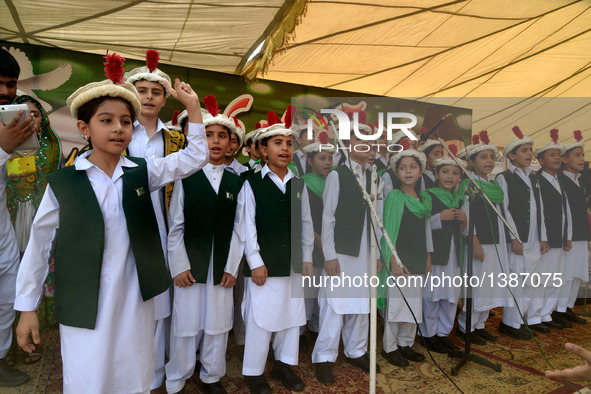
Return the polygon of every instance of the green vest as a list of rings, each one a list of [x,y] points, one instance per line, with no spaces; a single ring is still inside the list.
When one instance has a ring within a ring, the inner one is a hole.
[[[433,252],[431,255],[431,261],[433,265],[445,266],[448,262],[450,254],[452,241],[454,242],[458,263],[460,260],[460,248],[461,226],[460,222],[456,220],[451,221],[441,221],[442,229],[432,230]],[[432,193],[430,193],[432,198],[432,207],[431,216],[440,213],[449,208],[444,204]],[[462,206],[463,200],[461,200],[458,209]]]
[[[287,182],[285,194],[278,188],[269,176],[261,177],[261,171],[247,178],[253,192],[256,204],[255,215],[255,222],[260,255],[268,271],[268,277],[281,277],[290,276],[292,265],[295,272],[302,273],[302,242],[301,201],[304,183],[302,179],[294,177]],[[252,276],[249,267],[245,264],[244,272],[245,276]]]
[[[218,285],[221,281],[227,261],[233,230],[238,196],[244,180],[239,176],[224,170],[217,195],[202,169],[196,173],[182,181],[185,196],[184,205],[184,243],[191,267],[191,272],[197,283],[206,283],[209,269],[209,263],[213,246],[213,275],[214,285]]]
[[[68,326],[95,329],[99,295],[99,289],[104,246],[104,223],[101,210],[93,189],[85,171],[77,171],[74,166],[69,166],[48,175],[48,181],[59,203],[59,226],[56,236],[57,241],[55,249],[55,311],[57,319],[60,323]],[[123,167],[123,189],[122,203],[128,229],[131,248],[134,256],[142,298],[146,301],[167,290],[171,282],[171,278],[165,263],[158,227],[150,194],[146,164],[145,159],[128,157],[138,167]]]
[[[559,174],[559,180],[561,185],[566,194],[571,212],[572,222],[572,241],[590,241],[589,225],[585,196],[585,188],[581,185],[577,185],[574,181],[564,174]]]
[[[340,166],[335,169],[339,177],[339,194],[337,206],[335,212],[334,240],[335,244],[335,249],[337,253],[355,257],[359,255],[365,219],[367,218],[369,222],[367,205],[357,182],[350,168],[346,166]],[[370,172],[366,171],[366,190],[370,190],[371,178]]]
[[[530,190],[529,186],[523,181],[519,175],[509,170],[507,170],[501,173],[507,183],[507,195],[509,202],[508,209],[514,221],[519,238],[524,242],[528,242],[529,238],[530,216],[531,211]],[[529,177],[533,186],[534,196],[537,208],[538,236],[540,236],[540,227],[541,215],[539,190],[537,186],[538,180],[532,173]],[[510,241],[509,232],[506,230],[507,240]]]
[[[562,248],[566,246],[567,242],[567,231],[566,200],[566,196],[563,188],[561,195],[555,188],[542,174],[542,169],[538,174],[540,189],[540,193],[544,206],[544,221],[546,229],[547,241],[551,248]],[[565,220],[563,222],[563,212]]]

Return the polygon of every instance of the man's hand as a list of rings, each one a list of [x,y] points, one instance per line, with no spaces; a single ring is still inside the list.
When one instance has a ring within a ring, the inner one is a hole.
[[[332,259],[334,260],[329,260],[325,262],[324,266],[326,274],[330,276],[336,276],[340,275],[340,265],[338,259]]]
[[[37,315],[35,311],[29,311],[27,312],[22,312],[19,321],[18,325],[16,329],[17,339],[18,344],[25,352],[30,354],[32,352],[36,349],[35,345],[41,344],[39,332],[39,327]],[[33,343],[28,339],[31,333],[33,339]]]
[[[563,247],[564,251],[569,252],[572,248],[572,242],[573,241],[569,240],[568,239],[567,244],[564,248]]]
[[[523,255],[523,246],[518,240],[514,239],[513,241],[512,239],[512,252],[517,255]]]
[[[235,286],[236,282],[236,277],[235,277],[230,274],[226,272],[224,272],[220,284],[221,286],[227,288],[231,288]]]
[[[544,254],[551,250],[551,248],[548,243],[549,242],[544,241],[541,241],[540,244],[540,250],[541,254]]]
[[[6,125],[3,125],[0,121],[0,146],[6,153],[11,153],[34,132],[34,120],[32,115],[30,115],[24,119],[20,124],[19,121],[23,116],[24,111],[20,110],[18,114]]]
[[[265,265],[263,265],[251,271],[251,278],[254,283],[259,286],[260,286],[264,285],[268,276],[268,271]]]
[[[431,258],[431,254],[429,251],[427,254],[427,255],[426,275],[427,275],[432,272],[432,265]]]
[[[174,278],[174,282],[176,286],[182,288],[190,286],[194,283],[196,283],[196,281],[189,270],[188,270],[179,274]]]
[[[591,352],[577,345],[570,343],[566,343],[565,346],[566,350],[582,358],[585,362],[585,364],[574,368],[562,370],[552,370],[554,371],[547,370],[545,373],[545,377],[553,379],[563,379],[579,381],[584,380],[591,380]]]

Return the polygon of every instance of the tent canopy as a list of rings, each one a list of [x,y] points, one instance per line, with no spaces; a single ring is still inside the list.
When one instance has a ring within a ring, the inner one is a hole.
[[[110,0],[87,2],[68,0],[47,0],[41,3],[34,0],[0,0],[0,39],[102,54],[110,49],[130,58],[143,59],[146,48],[158,49],[163,63],[244,75],[248,80],[262,77],[287,82],[386,96],[417,98],[432,101],[439,97],[455,97],[445,103],[474,109],[474,130],[488,128],[494,142],[502,146],[512,138],[511,127],[518,123],[526,134],[535,132],[538,146],[548,140],[547,131],[553,127],[561,128],[561,141],[572,142],[572,130],[581,129],[586,140],[591,139],[591,102],[586,98],[591,90],[591,4],[584,0],[423,0],[419,2],[410,0],[318,0],[220,0],[213,2],[190,0]],[[493,101],[473,101],[473,97],[498,97]],[[579,100],[566,101],[539,98],[574,97]],[[262,50],[249,62],[252,52],[260,46]],[[519,97],[539,97],[525,102]]]

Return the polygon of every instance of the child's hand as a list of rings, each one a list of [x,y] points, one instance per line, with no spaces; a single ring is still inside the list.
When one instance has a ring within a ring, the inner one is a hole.
[[[443,221],[448,221],[455,220],[455,209],[446,209],[440,212],[440,220]]]
[[[224,272],[220,284],[221,286],[227,288],[231,288],[235,286],[236,282],[236,277],[235,277],[230,274],[226,272]]]
[[[338,259],[332,259],[334,260],[329,260],[325,262],[324,266],[326,274],[329,276],[336,276],[340,275],[340,265]]]
[[[485,256],[484,251],[480,243],[476,237],[477,236],[474,236],[473,253],[473,255],[474,259],[478,260],[483,261]]]
[[[551,248],[547,242],[545,241],[541,241],[540,244],[540,250],[541,254],[544,254],[548,252]]]
[[[181,82],[177,77],[175,80],[175,85],[174,90],[166,80],[163,83],[168,92],[185,106],[188,114],[188,120],[192,123],[203,123],[203,120],[201,112],[201,108],[198,96],[187,82]]]
[[[188,270],[179,274],[174,278],[174,282],[176,286],[182,288],[190,286],[194,283],[196,283],[196,281],[189,270]]]
[[[466,212],[461,209],[454,209],[455,219],[460,221],[462,229],[462,231],[465,227],[467,223],[467,217]]]
[[[426,275],[427,275],[432,272],[432,266],[431,257],[431,253],[427,253],[427,260],[426,271]]]
[[[567,247],[566,245],[563,249],[567,252],[571,250],[572,248],[572,241],[570,240],[567,241]]]
[[[18,345],[27,353],[31,353],[36,349],[35,345],[39,345],[41,341],[40,340],[38,319],[37,315],[35,311],[29,311],[27,312],[22,312],[19,321],[18,325],[16,329],[17,339]],[[32,334],[34,345],[29,339],[29,334]]]
[[[570,343],[566,343],[565,348],[570,352],[582,358],[585,362],[585,364],[574,368],[562,370],[546,371],[545,376],[552,379],[564,379],[580,381],[581,380],[591,380],[591,352],[577,345]]]
[[[304,262],[302,266],[302,275],[305,277],[314,277],[314,268],[312,263],[310,262]]]
[[[512,239],[512,252],[517,255],[523,255],[523,246],[518,240],[514,239],[513,241]]]
[[[379,273],[380,272],[382,268],[382,264],[381,259],[377,259],[376,273]]]
[[[263,265],[251,271],[251,278],[254,283],[259,286],[260,286],[264,285],[268,276],[268,271],[265,265]]]
[[[391,269],[392,267],[392,272],[393,274],[398,276],[402,276],[406,274],[410,274],[410,272],[406,266],[405,265],[399,266],[394,256],[391,256],[390,263]]]

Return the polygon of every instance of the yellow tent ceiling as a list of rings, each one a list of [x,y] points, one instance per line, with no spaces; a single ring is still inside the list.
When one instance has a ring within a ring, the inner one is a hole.
[[[444,102],[474,109],[474,130],[487,128],[497,145],[503,145],[512,138],[509,127],[518,123],[526,134],[535,132],[537,145],[547,142],[547,131],[552,127],[560,127],[563,141],[570,142],[573,129],[581,129],[585,139],[591,140],[591,101],[587,97],[591,91],[591,2],[587,0],[354,0],[325,1],[283,0],[141,0],[131,1],[107,0],[82,2],[70,0],[0,0],[0,39],[102,54],[109,48],[131,58],[142,59],[146,48],[158,49],[165,63],[308,85],[386,96],[407,97],[438,102],[438,97],[455,97]],[[251,62],[247,62],[249,55],[264,40],[263,51]],[[496,97],[496,100],[474,100],[473,97]],[[523,101],[520,97],[548,97]],[[574,97],[578,99],[558,100],[554,97]]]

